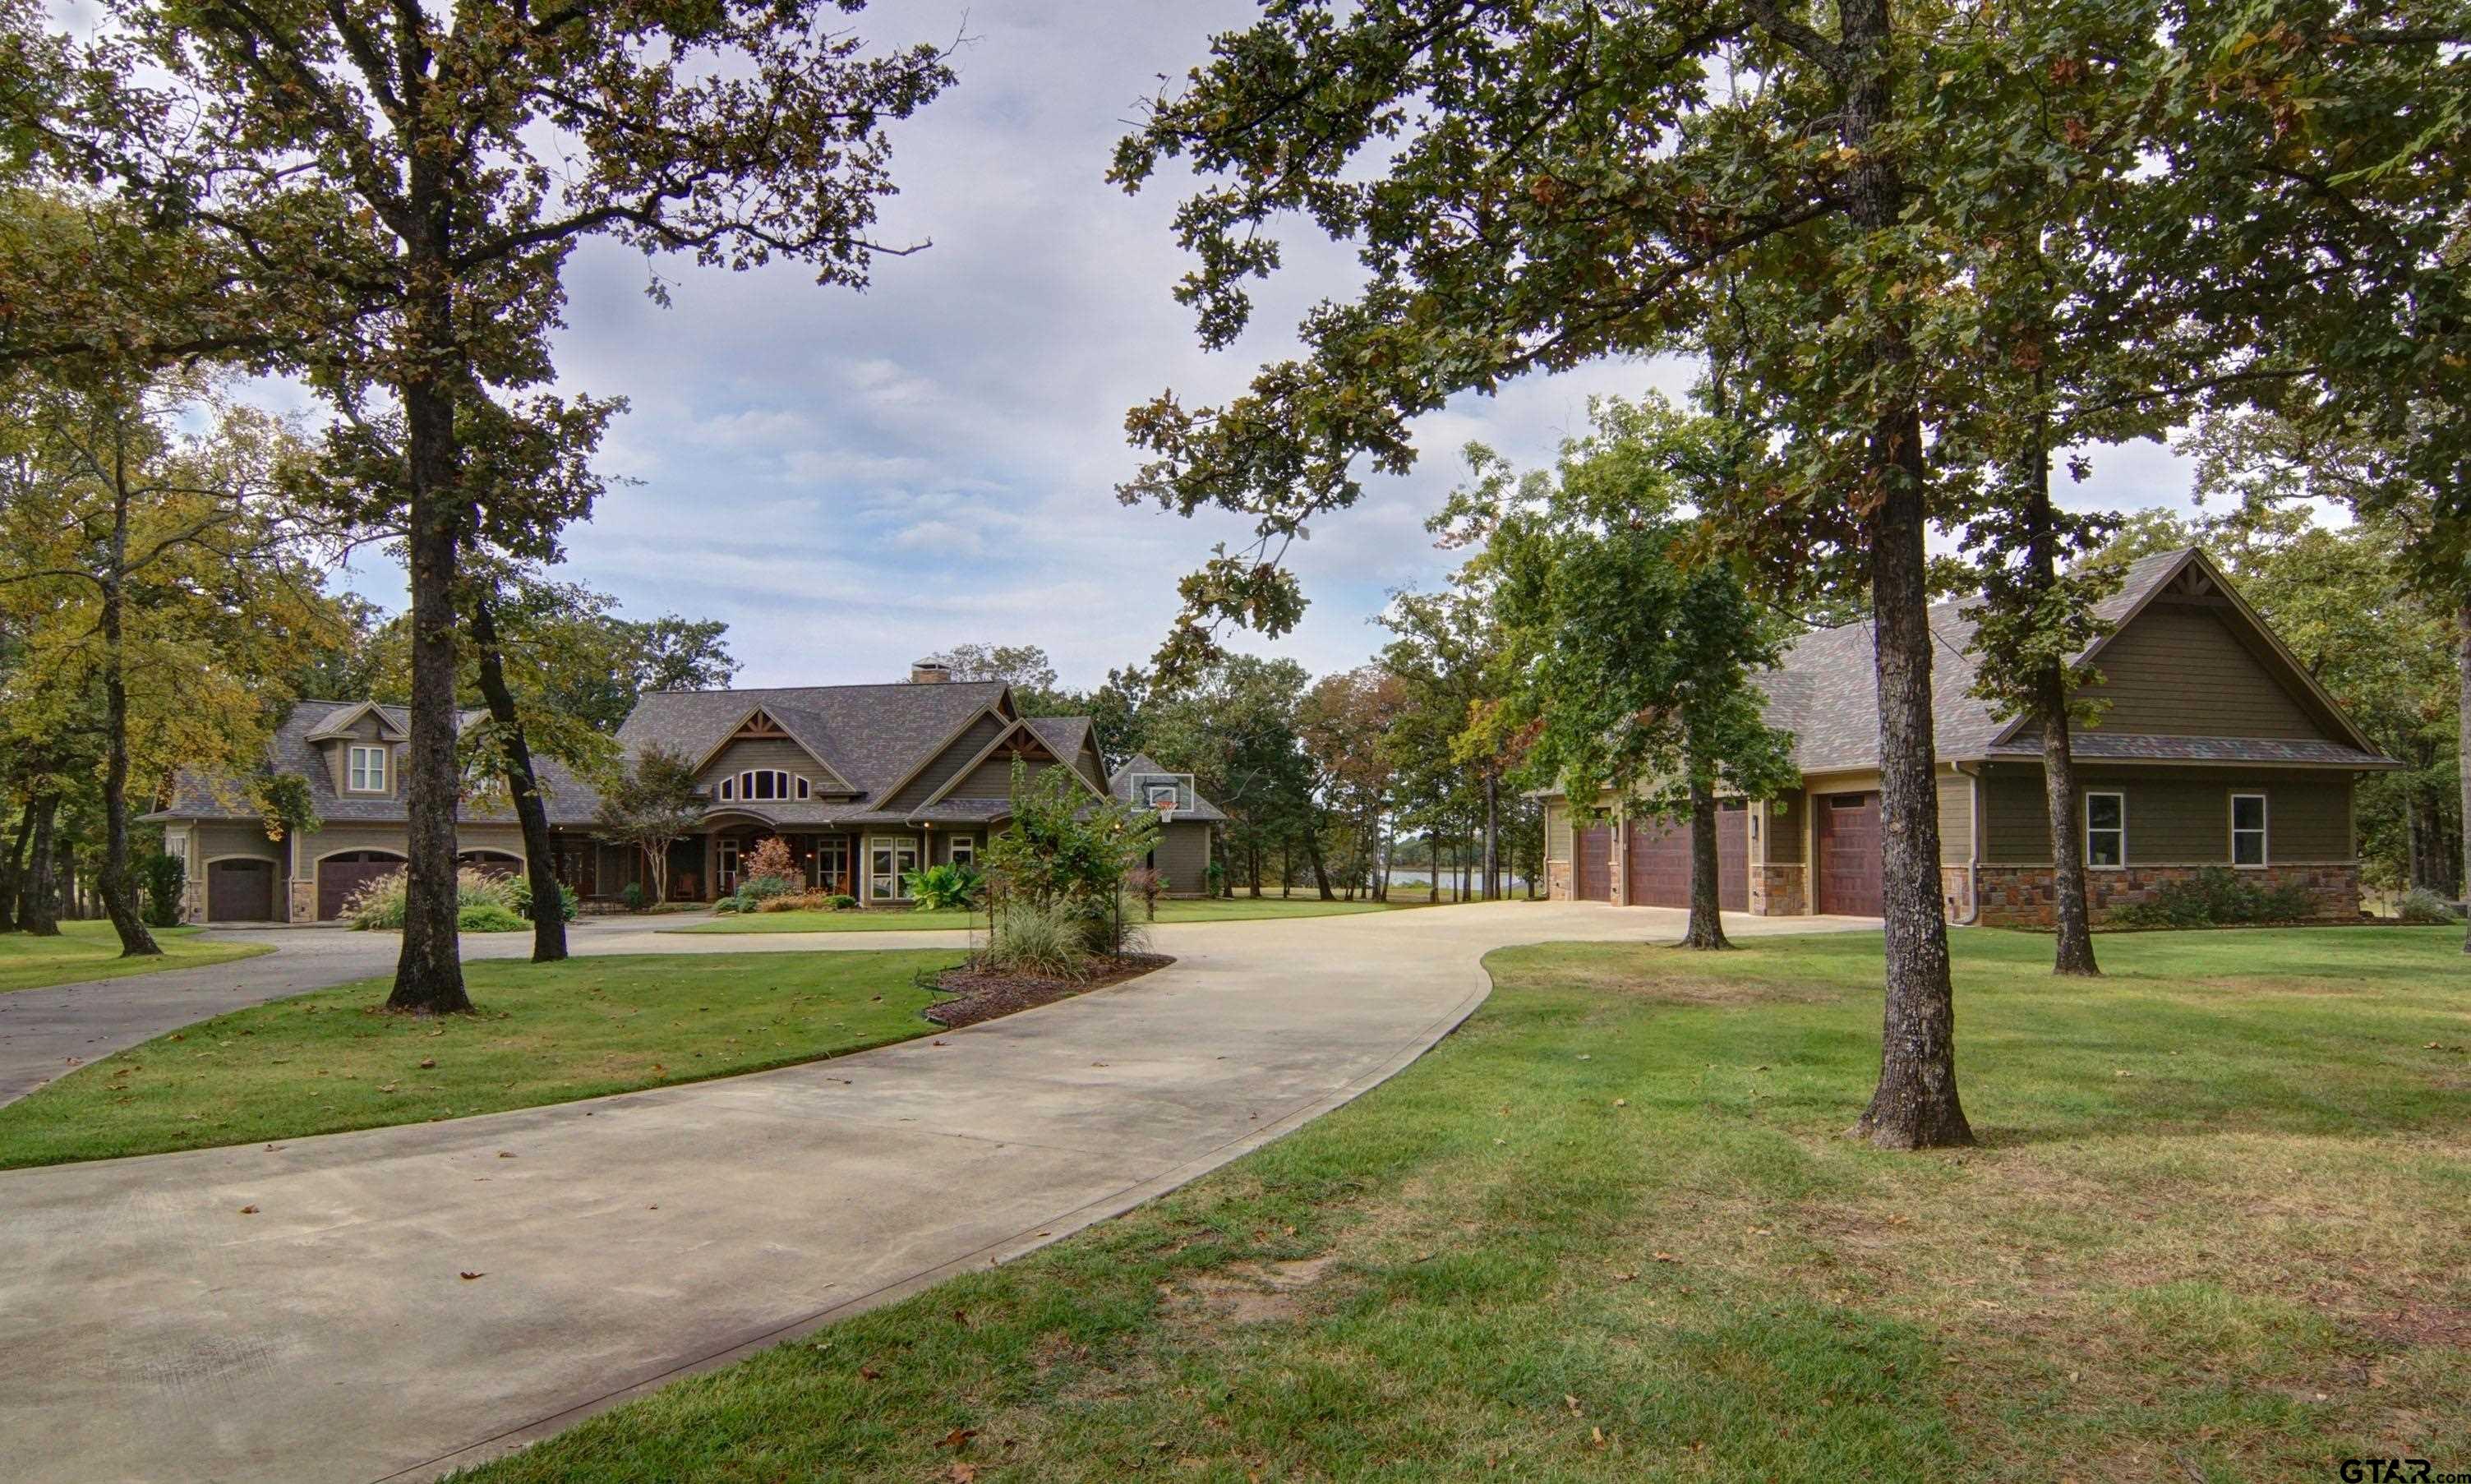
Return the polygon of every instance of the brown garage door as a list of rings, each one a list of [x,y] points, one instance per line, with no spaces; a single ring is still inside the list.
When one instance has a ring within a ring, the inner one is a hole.
[[[358,851],[328,857],[318,867],[318,918],[324,922],[341,917],[346,904],[362,885],[404,868],[405,859],[383,851]]]
[[[211,922],[269,921],[272,919],[274,869],[271,861],[236,860],[211,862],[208,867],[207,915]]]
[[[1627,900],[1631,905],[1688,907],[1690,884],[1690,827],[1686,817],[1668,820],[1646,819],[1631,821],[1626,844]],[[1726,911],[1747,911],[1748,809],[1742,800],[1720,801],[1717,822],[1719,907]]]
[[[1573,832],[1575,895],[1580,900],[1610,902],[1611,898],[1611,864],[1612,828],[1608,823],[1575,828]]]
[[[1865,916],[1882,915],[1880,794],[1873,792],[1826,795],[1819,798],[1813,829],[1817,869],[1817,910],[1822,913]]]

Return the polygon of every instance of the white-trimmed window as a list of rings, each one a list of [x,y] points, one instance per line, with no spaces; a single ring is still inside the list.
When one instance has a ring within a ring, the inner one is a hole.
[[[957,836],[951,838],[948,845],[950,862],[955,865],[975,866],[977,841],[975,836]]]
[[[2096,868],[2123,868],[2126,863],[2126,809],[2124,792],[2089,792],[2084,795],[2084,841],[2086,865]]]
[[[2268,801],[2265,793],[2234,793],[2230,797],[2231,863],[2236,866],[2262,867],[2268,863]]]
[[[906,876],[919,866],[919,842],[916,836],[870,836],[868,840],[867,897],[870,902],[890,902],[910,900]]]
[[[349,748],[347,762],[347,788],[350,792],[380,793],[388,790],[388,749],[383,745],[353,744]]]

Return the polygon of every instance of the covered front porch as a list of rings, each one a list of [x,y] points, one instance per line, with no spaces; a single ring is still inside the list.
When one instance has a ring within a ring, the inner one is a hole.
[[[925,865],[977,861],[984,843],[980,830],[957,831],[930,824],[821,828],[773,821],[750,811],[711,814],[701,836],[680,842],[671,855],[671,900],[716,902],[734,893],[746,878],[746,863],[763,841],[779,837],[788,846],[796,883],[803,890],[851,896],[862,906],[907,906],[911,899],[906,878]]]

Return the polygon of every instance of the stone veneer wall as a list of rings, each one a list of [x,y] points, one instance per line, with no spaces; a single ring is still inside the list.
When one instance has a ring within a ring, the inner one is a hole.
[[[2051,867],[1986,864],[1978,867],[1983,903],[1980,922],[1991,926],[2048,928],[2054,924],[2054,873]],[[2240,872],[2272,888],[2295,884],[2308,892],[2316,905],[2310,921],[2347,921],[2357,918],[2361,900],[2357,863],[2280,864]],[[2131,866],[2122,870],[2087,870],[2087,907],[2094,924],[2102,924],[2114,908],[2150,899],[2164,883],[2192,879],[2202,866]]]
[[[1574,896],[1571,877],[1572,863],[1567,860],[1551,860],[1546,863],[1546,894],[1549,901],[1569,901]]]
[[[1799,863],[1768,862],[1752,866],[1750,872],[1748,910],[1753,914],[1775,916],[1805,915],[1807,911],[1804,867]]]
[[[1972,911],[1975,883],[1973,868],[1942,864],[1943,912],[1949,922],[1966,921]]]

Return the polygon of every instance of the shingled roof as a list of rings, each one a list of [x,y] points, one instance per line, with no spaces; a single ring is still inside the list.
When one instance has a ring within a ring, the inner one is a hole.
[[[1810,632],[1791,646],[1779,669],[1758,678],[1768,696],[1767,720],[1795,734],[1794,760],[1804,774],[1874,767],[1879,760],[1873,626],[1866,621]],[[1934,741],[1942,762],[2038,756],[2036,741],[2012,736],[2018,725],[1995,717],[1988,703],[1970,693],[1979,671],[1979,656],[1972,652],[1977,600],[1966,599],[1931,607]],[[2179,762],[2263,762],[2369,768],[2393,766],[2375,752],[2339,742],[2234,738],[2139,737],[2084,730],[2073,738],[2073,749],[2080,758]],[[2200,563],[2219,579],[2201,552],[2189,548],[2147,555],[2128,565],[2119,587],[2096,610],[2105,623],[2115,626],[2129,620],[2190,563]],[[2080,658],[2099,660],[2099,641]],[[2319,694],[2321,703],[2339,717],[2339,707]],[[2300,681],[2314,690],[2314,681],[2294,666]]]
[[[974,682],[861,684],[819,687],[657,692],[644,695],[617,736],[629,759],[653,746],[698,761],[723,743],[750,714],[760,709],[859,792],[859,799],[834,806],[836,813],[870,807],[918,769],[933,752],[997,701],[1007,690],[1002,682]]]
[[[404,797],[378,798],[339,793],[315,739],[333,736],[365,709],[380,716],[398,734],[409,735],[409,711],[397,706],[305,698],[295,703],[271,741],[268,761],[272,771],[294,773],[305,779],[316,813],[324,822],[400,822],[408,819]],[[256,819],[260,816],[246,780],[214,779],[187,769],[176,775],[170,802],[147,819]],[[553,824],[580,825],[596,817],[600,804],[596,789],[553,760],[542,756],[534,761]],[[458,819],[469,823],[513,823],[515,817],[511,807],[480,807],[467,802],[459,808]],[[486,714],[475,711],[459,715],[459,727],[472,725]]]

